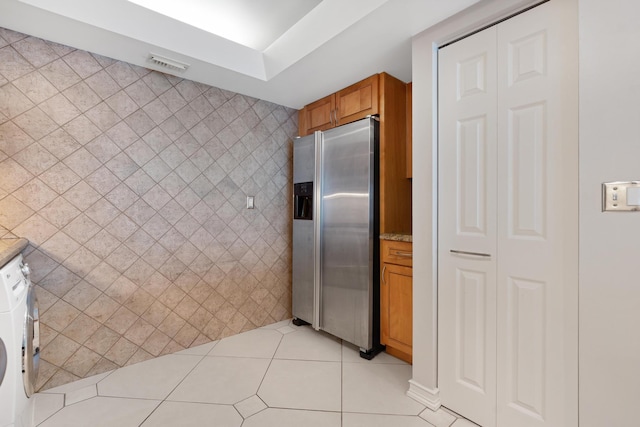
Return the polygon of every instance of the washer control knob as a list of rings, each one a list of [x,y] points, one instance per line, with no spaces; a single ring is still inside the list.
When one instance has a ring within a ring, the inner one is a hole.
[[[31,273],[29,265],[26,263],[25,263],[21,265],[21,271],[24,275],[28,277],[30,274]]]

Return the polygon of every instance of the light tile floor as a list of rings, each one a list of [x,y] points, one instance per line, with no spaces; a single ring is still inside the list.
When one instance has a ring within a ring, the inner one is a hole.
[[[38,393],[34,396],[35,424],[42,427],[133,426],[299,427],[374,427],[378,426],[409,427],[463,427],[476,425],[443,409],[433,412],[405,395],[412,366],[384,353],[369,361],[360,358],[356,347],[308,327],[297,327],[285,321],[176,353],[150,360]]]

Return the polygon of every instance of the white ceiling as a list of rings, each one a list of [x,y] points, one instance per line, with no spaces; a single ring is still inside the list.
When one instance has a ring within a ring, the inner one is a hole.
[[[481,0],[101,0],[0,0],[0,26],[130,63],[174,74],[181,77],[298,109],[312,101],[375,73],[385,71],[406,82],[411,81],[411,37],[440,21]],[[176,72],[159,67],[149,61],[150,52],[190,65],[185,72]]]

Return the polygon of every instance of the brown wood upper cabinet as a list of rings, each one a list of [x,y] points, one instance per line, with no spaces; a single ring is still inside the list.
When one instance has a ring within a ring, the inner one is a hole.
[[[379,186],[380,208],[380,233],[411,232],[411,181],[407,179],[407,138],[406,101],[407,91],[405,83],[386,73],[379,73],[328,96],[309,104],[299,111],[299,132],[301,137],[319,130],[325,130],[364,118],[369,115],[379,115],[380,121],[379,136]]]
[[[337,126],[355,121],[370,115],[379,114],[379,75],[376,74],[337,92],[305,106],[299,113],[299,133],[301,137],[319,130],[325,130]]]
[[[300,136],[303,136],[311,134],[316,131],[320,131],[329,129],[335,126],[334,122],[336,99],[335,94],[331,94],[304,107],[299,113],[299,132]]]

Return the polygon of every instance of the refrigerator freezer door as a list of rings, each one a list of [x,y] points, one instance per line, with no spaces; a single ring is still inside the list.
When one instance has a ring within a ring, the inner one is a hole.
[[[316,325],[317,310],[315,306],[315,302],[317,291],[315,268],[315,227],[317,215],[311,212],[311,219],[293,219],[292,261],[292,313],[294,317],[309,323]],[[316,138],[320,138],[320,133],[296,139],[293,144],[294,182],[294,188],[296,184],[307,183],[303,185],[313,188],[316,174],[315,164],[316,152]]]
[[[321,283],[320,328],[363,349],[372,349],[374,237],[375,130],[376,123],[370,118],[325,131],[321,144],[320,181],[320,277]]]

